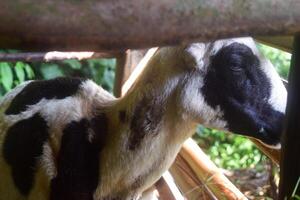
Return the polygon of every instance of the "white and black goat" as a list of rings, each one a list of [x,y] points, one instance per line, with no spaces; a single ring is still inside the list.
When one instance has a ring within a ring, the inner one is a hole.
[[[280,136],[286,103],[286,90],[270,62],[260,54],[251,38],[238,38],[240,39],[221,40],[207,44],[199,43],[177,47],[167,47],[159,49],[150,61],[141,76],[130,91],[122,98],[117,99],[89,80],[73,78],[61,78],[45,81],[32,81],[21,85],[5,96],[1,103],[0,124],[0,200],[15,200],[19,199],[38,200],[139,200],[143,192],[159,179],[163,172],[169,168],[184,141],[193,134],[197,124],[230,131],[257,138],[271,146],[280,145]]]

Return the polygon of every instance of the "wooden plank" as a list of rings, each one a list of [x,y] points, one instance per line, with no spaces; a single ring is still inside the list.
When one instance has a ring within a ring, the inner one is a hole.
[[[300,34],[296,34],[294,41],[294,45],[289,78],[288,95],[286,114],[286,122],[285,131],[283,135],[281,159],[280,181],[280,185],[279,200],[290,199],[294,190],[296,195],[300,195],[300,188],[295,186],[300,177],[300,132],[299,134],[300,126],[300,113],[299,109],[300,95]]]
[[[293,45],[293,36],[270,36],[268,37],[255,37],[255,40],[263,44],[279,49],[287,52],[292,53]]]

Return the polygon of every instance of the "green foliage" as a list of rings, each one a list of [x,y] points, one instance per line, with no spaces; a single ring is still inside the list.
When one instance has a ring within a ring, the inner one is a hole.
[[[5,62],[0,62],[0,96],[2,96],[7,92],[11,90],[14,87],[18,85],[26,80],[34,78],[34,72],[33,72],[31,67],[27,64],[22,62],[11,63]]]
[[[92,59],[88,60],[81,61],[73,60],[67,60],[59,62],[45,63],[32,63],[32,67],[38,79],[49,79],[62,76],[77,77],[83,77],[91,79],[108,91],[112,92],[113,89],[115,65],[116,63],[115,59]]]
[[[261,52],[272,62],[275,67],[277,71],[280,75],[281,77],[287,80],[288,79],[288,75],[290,64],[291,58],[291,54],[262,44],[259,44],[258,47]]]
[[[88,78],[93,80],[100,85],[105,89],[111,92],[113,91],[114,78],[115,74],[114,72],[116,63],[115,59],[93,59],[91,60],[80,61],[76,60],[67,60],[59,62],[50,62],[46,63],[38,62],[31,63],[19,62],[0,62],[0,97],[6,93],[19,84],[27,80],[36,79],[42,80],[65,76],[74,77],[81,77]],[[15,52],[10,50],[4,52]]]
[[[213,129],[204,128],[203,126],[198,126],[196,133],[194,136],[194,138],[202,148],[206,150],[206,152],[210,157],[218,166],[227,169],[231,169],[250,168],[262,169],[261,162],[265,157],[256,147],[252,142],[244,137],[220,131]]]
[[[296,194],[296,193],[299,188],[300,184],[300,177],[299,177],[294,189],[290,199],[296,200],[300,200],[300,196]]]

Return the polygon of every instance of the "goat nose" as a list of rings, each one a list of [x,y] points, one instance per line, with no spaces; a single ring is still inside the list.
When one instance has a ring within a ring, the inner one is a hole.
[[[266,130],[264,129],[266,128],[261,127],[258,133],[262,136],[265,137],[267,137],[268,134]]]
[[[261,127],[261,129],[259,131],[259,137],[262,139],[260,139],[264,144],[270,148],[275,149],[281,149],[281,147],[280,138],[269,129],[267,128]]]

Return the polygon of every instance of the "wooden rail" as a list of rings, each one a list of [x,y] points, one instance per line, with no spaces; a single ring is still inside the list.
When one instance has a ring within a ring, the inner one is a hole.
[[[86,59],[107,58],[113,58],[119,56],[120,52],[66,52],[53,51],[49,52],[36,52],[16,53],[0,53],[0,62],[13,62],[17,61],[34,62],[45,62],[56,61],[72,59],[82,60]]]
[[[159,1],[147,0],[132,0],[128,1],[120,0],[107,1],[91,0],[87,1],[61,0],[42,1],[30,0],[0,0],[0,48],[36,50],[90,51],[131,49],[138,48],[147,48],[155,46],[175,45],[181,43],[188,43],[198,41],[206,41],[216,39],[249,35],[288,35],[300,31],[300,2],[296,0],[270,0],[266,1],[258,0],[245,1],[203,0],[199,1],[191,0],[180,1],[168,0]]]

